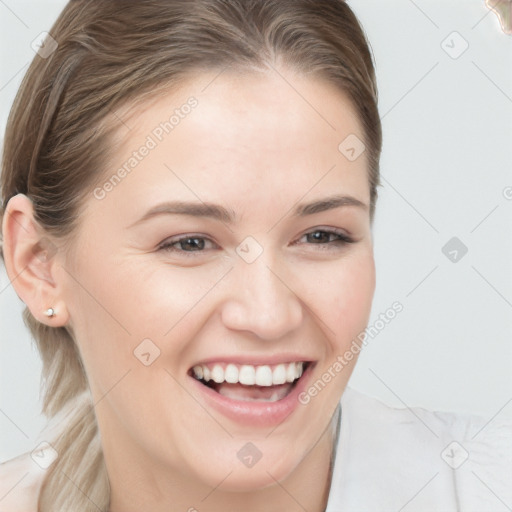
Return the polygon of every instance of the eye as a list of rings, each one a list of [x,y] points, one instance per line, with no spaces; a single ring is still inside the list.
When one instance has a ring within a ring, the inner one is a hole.
[[[198,253],[204,252],[209,249],[216,249],[218,246],[208,238],[203,236],[193,234],[169,239],[161,244],[157,250],[173,253],[180,253],[189,256],[194,256]],[[306,244],[321,246],[318,250],[334,249],[334,246],[339,247],[355,242],[356,241],[340,230],[332,229],[317,229],[303,235],[300,240],[306,238]]]
[[[323,246],[321,250],[335,248],[332,246],[343,246],[355,242],[355,240],[342,231],[335,229],[316,229],[303,235],[300,239],[307,238],[307,245],[316,245]]]
[[[167,252],[182,253],[188,256],[192,256],[196,253],[204,252],[204,250],[209,248],[208,243],[215,245],[210,239],[197,235],[187,235],[177,238],[172,238],[166,241],[159,246],[158,249]]]

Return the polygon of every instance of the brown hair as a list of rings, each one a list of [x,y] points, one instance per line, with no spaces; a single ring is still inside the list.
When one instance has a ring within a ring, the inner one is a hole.
[[[70,243],[77,229],[80,211],[106,164],[115,124],[115,112],[122,107],[169,90],[202,70],[262,70],[278,62],[305,75],[324,79],[335,85],[348,96],[356,110],[364,132],[370,191],[370,214],[373,218],[379,180],[379,163],[382,141],[381,125],[377,107],[377,89],[371,52],[363,30],[349,6],[341,0],[70,0],[50,32],[59,47],[47,58],[36,55],[22,82],[8,119],[2,163],[2,217],[9,199],[21,192],[33,201],[35,218],[46,232],[64,245]],[[71,329],[66,327],[53,328],[37,321],[25,307],[24,319],[35,339],[43,361],[44,402],[43,413],[53,421],[53,444],[60,455],[48,471],[40,496],[39,511],[44,512],[107,510],[110,498],[109,485],[87,380]]]

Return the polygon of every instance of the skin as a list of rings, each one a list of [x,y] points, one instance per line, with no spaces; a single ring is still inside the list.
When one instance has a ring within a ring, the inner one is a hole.
[[[107,180],[147,138],[154,128],[193,95],[199,105],[101,201],[90,195],[72,249],[59,251],[45,262],[31,251],[45,233],[33,222],[31,202],[21,194],[10,200],[3,224],[7,272],[18,294],[38,320],[52,326],[69,325],[73,328],[94,397],[112,491],[111,512],[187,510],[323,511],[327,503],[332,439],[331,417],[357,361],[357,354],[318,395],[299,407],[277,427],[243,426],[206,407],[200,395],[192,389],[187,372],[196,363],[215,356],[237,355],[304,354],[317,361],[311,383],[320,378],[368,324],[375,283],[366,154],[351,163],[337,148],[350,133],[364,138],[359,120],[345,95],[328,83],[283,70],[249,74],[203,73],[184,85],[141,106],[121,112],[126,125],[118,127],[115,153],[104,174]],[[151,207],[168,200],[218,203],[240,217],[231,225],[211,218],[161,214],[143,223],[136,223]],[[305,203],[335,194],[353,196],[365,206],[344,206],[299,218],[290,214],[297,203]],[[246,236],[254,236],[264,251],[249,265],[234,251]],[[161,244],[178,235],[202,235],[206,247],[201,252],[186,244],[175,244],[173,252],[158,249]],[[147,337],[160,349],[160,356],[146,367],[132,353]],[[249,440],[258,447],[263,457],[250,469],[240,462],[236,454]],[[336,243],[337,235],[306,236],[330,228],[340,229],[355,241],[350,244]],[[58,312],[53,319],[42,314],[51,304]]]

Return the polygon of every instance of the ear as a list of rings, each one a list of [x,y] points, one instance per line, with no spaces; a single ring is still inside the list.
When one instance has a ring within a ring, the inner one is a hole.
[[[55,280],[58,248],[54,241],[48,236],[44,232],[33,216],[33,205],[30,199],[24,194],[18,194],[10,199],[5,209],[2,225],[3,241],[3,251],[7,275],[18,296],[28,307],[35,318],[40,322],[55,327],[65,325],[69,319],[69,314],[64,303],[60,298],[61,292],[59,285]],[[50,317],[44,313],[50,308],[54,309],[55,315]]]

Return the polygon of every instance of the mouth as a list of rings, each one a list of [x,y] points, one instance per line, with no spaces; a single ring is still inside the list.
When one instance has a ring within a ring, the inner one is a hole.
[[[264,402],[271,403],[283,400],[291,393],[301,380],[305,372],[315,364],[311,361],[292,361],[271,365],[261,365],[239,364],[219,362],[212,364],[197,364],[188,371],[189,375],[206,387],[224,397],[231,400],[245,402]]]

